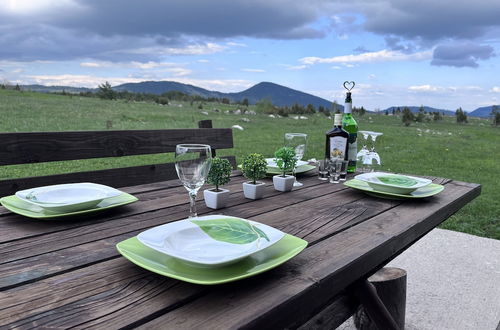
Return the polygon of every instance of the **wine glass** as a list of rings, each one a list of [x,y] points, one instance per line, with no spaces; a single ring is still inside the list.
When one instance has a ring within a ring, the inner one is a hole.
[[[370,136],[371,142],[371,146],[370,150],[366,156],[365,155],[366,159],[363,162],[364,165],[367,165],[372,172],[381,165],[381,160],[379,155],[376,151],[375,149],[376,141],[377,137],[383,135],[383,133],[379,132],[368,131],[368,135]]]
[[[358,152],[356,157],[357,159],[358,164],[361,164],[361,172],[367,172],[369,171],[365,165],[365,161],[367,164],[371,162],[372,161],[368,160],[369,152],[370,152],[367,147],[370,131],[359,131],[360,134],[362,134],[363,140],[363,144],[362,149]]]
[[[301,161],[306,151],[307,139],[307,134],[301,133],[285,133],[285,139],[284,143],[286,147],[292,147],[295,151],[295,157],[297,161]],[[296,167],[294,167],[293,172],[295,179],[293,186],[298,187],[303,186],[303,184],[297,181],[296,176]]]
[[[190,218],[197,216],[196,209],[196,197],[198,191],[204,183],[208,175],[211,165],[212,156],[211,155],[211,148],[209,145],[197,144],[180,144],[176,146],[175,155],[175,167],[179,178],[186,189],[188,190],[190,199]]]

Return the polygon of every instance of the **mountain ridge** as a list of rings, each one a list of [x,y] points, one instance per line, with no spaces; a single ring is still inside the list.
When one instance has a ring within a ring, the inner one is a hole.
[[[131,92],[155,94],[159,95],[169,91],[176,91],[191,95],[198,95],[205,98],[227,98],[234,102],[241,102],[246,98],[250,104],[254,104],[263,99],[269,99],[275,106],[291,106],[296,103],[305,106],[310,103],[316,108],[321,105],[327,109],[332,109],[332,102],[322,98],[284,86],[270,82],[261,82],[240,92],[225,93],[217,91],[213,91],[192,85],[171,81],[146,81],[137,83],[127,83],[114,86],[113,89],[117,91],[127,91]],[[88,92],[96,92],[98,88],[73,87],[69,86],[48,86],[36,85],[26,85],[20,86],[24,89],[40,92],[67,92],[71,93]],[[489,118],[494,105],[476,108],[478,109],[467,112],[467,116]],[[426,112],[433,112],[438,111],[450,116],[455,115],[455,110],[440,109],[427,106],[423,106]],[[392,106],[380,111],[383,112],[387,111],[392,112],[392,109],[402,109],[406,106]],[[412,112],[418,112],[420,106],[408,106]],[[343,106],[339,104],[338,108],[343,111]]]

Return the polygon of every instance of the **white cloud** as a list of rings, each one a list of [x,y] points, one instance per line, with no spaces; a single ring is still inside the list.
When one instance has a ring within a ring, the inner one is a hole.
[[[231,42],[230,42],[225,43],[229,46],[242,47],[248,47],[247,45],[243,43]]]
[[[184,47],[175,48],[173,47],[148,47],[135,49],[131,49],[129,53],[136,54],[149,54],[153,53],[157,55],[203,55],[216,53],[224,51],[227,47],[214,43],[208,43],[202,44],[188,45]]]
[[[0,2],[0,12],[2,11],[10,14],[19,16],[24,15],[34,15],[42,13],[40,12],[45,12],[63,10],[73,10],[82,7],[72,0],[8,0]]]
[[[80,66],[83,67],[88,67],[95,68],[101,67],[105,66],[101,63],[93,62],[84,62],[80,63]]]
[[[121,77],[102,77],[90,75],[76,75],[66,74],[64,75],[35,75],[27,76],[31,83],[35,83],[45,85],[58,85],[79,87],[83,87],[94,88],[106,81],[108,81],[112,85],[116,85],[129,82],[139,82],[145,80],[141,78]]]
[[[248,72],[261,73],[266,72],[265,70],[261,69],[260,69],[244,68],[242,69],[241,70],[241,71]]]
[[[411,91],[424,92],[438,92],[443,90],[444,89],[443,87],[428,85],[430,84],[425,84],[427,85],[420,85],[410,86],[407,88]]]
[[[206,59],[198,59],[197,62],[200,63],[209,63],[210,61]]]
[[[287,66],[287,70],[302,70],[307,68],[307,66],[305,65],[299,65],[297,66]]]
[[[375,52],[367,52],[359,54],[355,54],[331,57],[330,58],[312,57],[305,57],[298,60],[302,63],[309,65],[320,63],[368,63],[379,62],[402,61],[417,61],[426,60],[432,58],[432,51],[426,51],[408,54],[399,51],[387,50],[382,50]]]
[[[416,85],[410,86],[409,85],[408,90],[416,92],[437,92],[441,93],[448,92],[456,93],[475,92],[479,92],[483,90],[481,87],[477,86],[436,86],[428,84],[423,84],[425,85]]]
[[[500,87],[496,86],[494,86],[490,91],[490,92],[499,93],[500,93]]]

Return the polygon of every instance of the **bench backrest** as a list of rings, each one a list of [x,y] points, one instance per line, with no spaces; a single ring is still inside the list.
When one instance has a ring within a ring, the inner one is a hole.
[[[0,165],[7,165],[111,157],[165,153],[174,152],[176,144],[185,143],[192,143],[209,144],[214,150],[233,148],[233,142],[232,130],[228,128],[213,128],[210,120],[199,122],[199,128],[194,129],[136,130],[106,131],[31,132],[27,133],[0,133]],[[72,173],[4,180],[0,181],[0,197],[12,194],[18,190],[45,185],[76,182],[94,182],[116,187],[120,187],[169,180],[177,178],[174,163],[159,164]],[[234,167],[236,162],[234,156],[227,157]]]

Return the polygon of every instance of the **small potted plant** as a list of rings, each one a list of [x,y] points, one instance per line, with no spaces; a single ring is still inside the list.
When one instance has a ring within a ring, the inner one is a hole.
[[[245,197],[251,199],[259,199],[263,197],[265,183],[256,181],[266,176],[267,168],[267,163],[263,155],[255,153],[252,153],[245,157],[242,166],[242,171],[244,176],[252,181],[243,183],[243,189]]]
[[[293,190],[293,184],[296,178],[292,175],[287,175],[286,173],[292,172],[296,164],[297,160],[295,157],[295,150],[290,147],[282,147],[275,152],[275,161],[278,167],[283,174],[273,176],[273,183],[276,190],[285,192]]]
[[[217,157],[213,157],[211,167],[207,179],[207,183],[214,185],[216,187],[214,189],[210,189],[204,190],[204,199],[206,204],[208,208],[217,209],[222,208],[226,205],[230,192],[229,190],[220,188],[219,187],[229,182],[232,169],[230,162],[226,159],[222,159]]]

